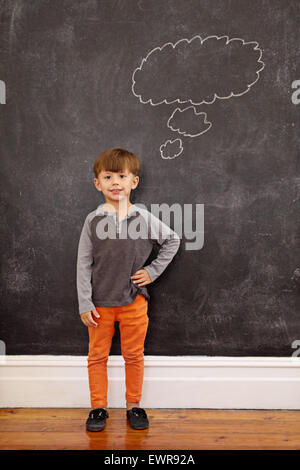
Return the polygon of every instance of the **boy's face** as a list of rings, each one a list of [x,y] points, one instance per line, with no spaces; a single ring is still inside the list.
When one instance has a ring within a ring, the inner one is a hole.
[[[103,170],[99,173],[98,178],[94,178],[94,183],[97,189],[104,194],[107,203],[108,202],[115,203],[125,199],[129,200],[131,190],[136,188],[139,181],[139,177],[135,176],[126,169],[118,172],[112,172]]]

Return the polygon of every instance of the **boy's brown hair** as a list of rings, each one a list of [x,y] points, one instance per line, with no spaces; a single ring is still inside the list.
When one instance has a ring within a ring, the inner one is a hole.
[[[104,171],[116,172],[125,170],[126,169],[134,175],[134,176],[138,176],[140,171],[140,161],[138,157],[134,154],[124,149],[118,148],[112,148],[105,151],[95,160],[93,169],[96,178],[98,178],[99,173],[103,170]]]

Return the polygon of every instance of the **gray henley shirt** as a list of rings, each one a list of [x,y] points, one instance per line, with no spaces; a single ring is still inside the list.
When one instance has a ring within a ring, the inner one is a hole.
[[[130,277],[137,271],[142,268],[147,270],[152,282],[158,278],[172,260],[179,248],[180,238],[177,233],[146,209],[134,204],[130,207],[128,214],[122,219],[118,221],[117,212],[107,212],[102,209],[103,203],[98,208],[88,214],[84,222],[78,245],[77,268],[77,289],[80,314],[89,311],[94,310],[96,306],[120,306],[132,303],[138,294],[143,294],[146,299],[151,299],[146,286],[138,287]],[[156,259],[146,266],[144,265],[152,250],[155,243],[160,246]]]

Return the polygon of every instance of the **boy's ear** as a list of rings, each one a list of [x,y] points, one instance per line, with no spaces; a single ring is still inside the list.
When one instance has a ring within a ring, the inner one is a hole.
[[[97,178],[94,178],[94,184],[97,190],[101,192],[102,192],[100,185],[100,184]]]
[[[135,184],[135,188],[134,189],[138,186],[139,181],[139,177],[137,175],[134,179],[134,180],[137,179],[134,183]]]

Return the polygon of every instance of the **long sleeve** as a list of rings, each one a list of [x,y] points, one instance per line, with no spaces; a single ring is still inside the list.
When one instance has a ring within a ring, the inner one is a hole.
[[[79,308],[79,314],[86,312],[96,309],[92,301],[92,286],[91,282],[92,274],[93,256],[92,249],[91,234],[89,222],[89,217],[87,216],[84,223],[81,234],[78,247],[77,266],[77,289]]]
[[[175,232],[158,218],[149,212],[150,222],[149,227],[150,231],[149,235],[152,241],[158,243],[160,247],[157,257],[148,265],[143,267],[143,269],[146,269],[150,277],[152,282],[158,278],[166,268],[173,258],[177,252],[179,248],[180,244],[180,238],[176,232]]]

